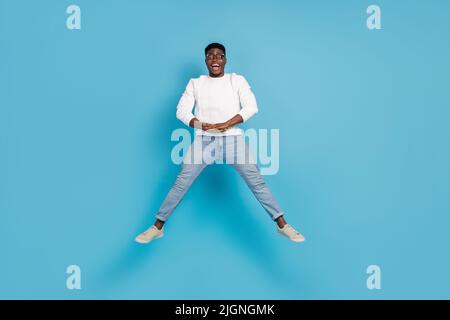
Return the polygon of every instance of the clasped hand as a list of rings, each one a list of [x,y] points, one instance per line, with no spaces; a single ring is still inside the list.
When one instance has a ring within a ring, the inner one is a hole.
[[[200,122],[196,117],[192,118],[189,124],[189,126],[200,129],[200,127],[203,131],[212,132],[223,132],[229,129],[235,125],[243,122],[243,119],[241,115],[237,114],[232,118],[227,121],[221,123],[217,123],[213,124],[205,122]]]
[[[221,123],[212,124],[208,123],[202,123],[202,130],[212,132],[223,132],[229,129],[231,126],[229,122],[225,122]]]

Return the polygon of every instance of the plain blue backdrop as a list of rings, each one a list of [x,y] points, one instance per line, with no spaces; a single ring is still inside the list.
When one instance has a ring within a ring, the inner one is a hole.
[[[450,298],[450,153],[449,146],[450,5],[449,1],[136,1],[56,1],[0,1],[0,298],[115,299],[336,299]],[[228,59],[226,71],[245,75],[257,98],[260,112],[244,126],[250,128],[280,129],[280,169],[277,175],[264,177],[286,213],[287,220],[302,231],[308,240],[300,245],[277,236],[275,226],[232,167],[218,165],[205,169],[167,223],[165,237],[146,246],[133,243],[134,236],[148,227],[180,168],[170,160],[172,130],[185,126],[175,118],[176,105],[189,79],[205,73],[203,48],[213,40],[226,44]],[[66,289],[67,265],[79,265],[82,272],[82,290]],[[381,6],[382,30],[368,30],[366,8],[373,3]],[[81,7],[81,30],[66,29],[67,8],[71,3]],[[381,290],[368,290],[366,269],[370,264],[381,267]]]

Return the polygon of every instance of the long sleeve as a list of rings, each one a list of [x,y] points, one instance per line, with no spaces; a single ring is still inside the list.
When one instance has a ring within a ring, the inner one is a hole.
[[[250,86],[246,80],[243,76],[239,76],[238,83],[239,85],[238,90],[241,107],[241,109],[238,114],[240,114],[244,122],[248,120],[251,117],[258,112],[258,109],[256,99],[252,91]]]
[[[176,117],[188,126],[189,126],[190,121],[195,117],[192,111],[193,108],[195,103],[194,90],[193,80],[191,79],[188,83],[183,94],[182,95],[177,106]]]

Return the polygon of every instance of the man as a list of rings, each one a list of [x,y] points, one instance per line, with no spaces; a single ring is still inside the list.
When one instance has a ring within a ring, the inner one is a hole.
[[[205,167],[213,162],[219,163],[224,160],[229,164],[239,173],[272,220],[276,222],[278,232],[295,242],[301,242],[306,239],[283,219],[284,213],[262,178],[240,128],[235,125],[242,123],[258,112],[256,100],[245,78],[241,75],[225,73],[226,57],[226,48],[220,43],[211,43],[205,49],[205,61],[209,74],[190,80],[178,104],[176,117],[189,126],[195,128],[195,138],[183,160],[182,168],[156,215],[156,221],[149,229],[137,236],[135,240],[140,243],[147,243],[164,235],[163,225],[187,192],[189,188]],[[191,112],[195,104],[195,115]]]

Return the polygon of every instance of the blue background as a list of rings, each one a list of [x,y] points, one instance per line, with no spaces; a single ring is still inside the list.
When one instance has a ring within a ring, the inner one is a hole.
[[[84,1],[0,1],[0,298],[116,299],[311,299],[450,298],[450,208],[449,91],[450,59],[448,1]],[[280,128],[280,173],[264,177],[286,213],[287,221],[300,229],[307,239],[303,244],[292,243],[276,234],[273,223],[232,167],[218,166],[206,168],[168,222],[165,237],[144,247],[133,242],[135,235],[148,227],[180,168],[171,162],[171,131],[184,125],[175,118],[175,107],[189,79],[205,73],[203,48],[211,41],[223,42],[229,51],[226,71],[246,76],[257,98],[260,112],[246,124],[247,128]],[[66,268],[73,263],[82,269],[82,290],[66,290]],[[375,2],[382,10],[382,30],[370,30],[366,28],[367,7]],[[366,289],[366,268],[373,263],[381,268],[381,290]],[[67,8],[71,3],[81,6],[81,30],[66,29]]]

